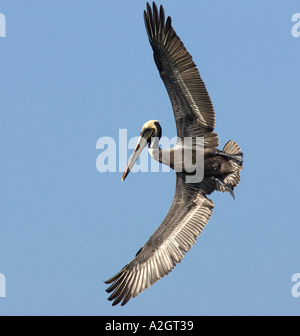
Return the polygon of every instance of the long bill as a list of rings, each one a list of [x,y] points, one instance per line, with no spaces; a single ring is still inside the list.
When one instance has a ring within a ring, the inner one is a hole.
[[[147,140],[141,133],[141,135],[138,140],[136,147],[124,173],[122,177],[122,180],[123,182],[128,175],[138,158],[144,148],[145,148],[147,144]]]

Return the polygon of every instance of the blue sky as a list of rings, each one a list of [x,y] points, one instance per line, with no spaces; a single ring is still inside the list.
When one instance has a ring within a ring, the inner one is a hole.
[[[300,243],[298,177],[299,163],[299,111],[300,39],[292,36],[292,15],[300,12],[299,1],[163,1],[167,16],[171,15],[175,29],[192,55],[210,94],[216,111],[216,129],[222,146],[230,139],[236,140],[245,153],[245,163],[235,201],[227,194],[215,193],[211,197],[215,204],[215,210],[204,232],[180,265],[170,274],[123,307],[111,307],[103,280],[108,279],[128,263],[162,221],[170,206],[175,188],[175,173],[132,173],[125,182],[121,182],[121,173],[100,174],[96,168],[96,160],[101,151],[96,149],[96,141],[103,136],[118,138],[119,129],[128,129],[128,138],[138,135],[143,123],[151,119],[159,119],[165,135],[172,138],[176,132],[171,106],[165,89],[155,66],[143,23],[144,1],[48,0],[0,1],[0,13],[5,14],[7,36],[0,39],[0,111],[1,115],[0,134],[0,273],[5,274],[7,298],[0,298],[0,315],[279,315],[300,315],[300,300],[292,296],[292,275],[300,272]]]

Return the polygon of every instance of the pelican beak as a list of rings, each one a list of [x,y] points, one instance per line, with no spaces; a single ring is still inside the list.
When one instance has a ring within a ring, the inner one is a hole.
[[[132,156],[129,161],[128,165],[122,177],[122,180],[123,182],[128,175],[138,158],[142,151],[146,146],[148,142],[152,135],[152,130],[147,129],[143,129],[141,132],[141,133],[134,151]]]

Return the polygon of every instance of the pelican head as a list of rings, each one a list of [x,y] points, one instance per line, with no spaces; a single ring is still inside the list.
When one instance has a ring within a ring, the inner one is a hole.
[[[160,125],[158,121],[156,120],[150,120],[144,124],[141,130],[140,136],[132,156],[124,173],[122,177],[122,181],[124,181],[127,176],[137,160],[143,149],[148,145],[149,148],[154,148],[155,146],[158,147],[158,143],[160,139],[162,134],[162,130]]]

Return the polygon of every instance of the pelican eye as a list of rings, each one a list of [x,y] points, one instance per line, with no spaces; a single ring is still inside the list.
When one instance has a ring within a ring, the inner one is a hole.
[[[150,134],[153,134],[155,130],[152,128],[143,128],[141,131],[141,135],[143,135],[148,134],[146,135]]]

